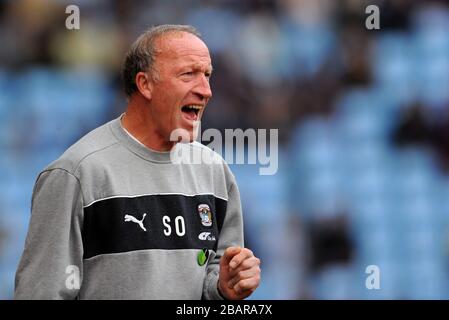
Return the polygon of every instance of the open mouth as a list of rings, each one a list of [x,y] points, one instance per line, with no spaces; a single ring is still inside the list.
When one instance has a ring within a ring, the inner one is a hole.
[[[182,107],[181,110],[183,114],[186,119],[195,121],[198,120],[198,116],[200,111],[202,107],[197,105],[186,105]]]

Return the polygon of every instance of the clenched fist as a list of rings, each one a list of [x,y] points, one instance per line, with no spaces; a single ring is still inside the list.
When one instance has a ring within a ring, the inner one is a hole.
[[[223,297],[230,300],[237,300],[246,298],[254,292],[260,283],[260,260],[256,257],[254,255],[252,251],[246,248],[236,247],[228,247],[225,251],[220,261],[220,270],[218,284],[218,288]]]

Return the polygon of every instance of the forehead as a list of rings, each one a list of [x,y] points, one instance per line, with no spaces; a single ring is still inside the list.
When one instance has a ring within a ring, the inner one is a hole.
[[[193,64],[199,67],[209,67],[211,64],[211,60],[208,48],[204,42],[195,35],[185,32],[173,32],[163,36],[157,40],[158,59],[179,65],[182,64]]]

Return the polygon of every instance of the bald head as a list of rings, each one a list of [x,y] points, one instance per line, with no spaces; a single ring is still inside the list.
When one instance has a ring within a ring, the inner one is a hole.
[[[149,72],[155,82],[158,80],[158,73],[155,67],[155,61],[158,54],[163,50],[171,50],[174,42],[169,39],[176,39],[187,33],[191,37],[201,41],[199,32],[194,27],[187,25],[160,25],[158,26],[152,27],[141,35],[132,45],[126,56],[122,70],[122,76],[125,93],[130,96],[137,91],[137,87],[135,81],[136,76],[138,72]]]

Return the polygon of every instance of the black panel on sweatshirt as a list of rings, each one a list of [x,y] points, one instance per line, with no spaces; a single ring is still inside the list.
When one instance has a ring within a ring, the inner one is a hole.
[[[226,213],[227,201],[208,194],[189,196],[177,194],[160,194],[132,197],[116,197],[98,201],[84,208],[84,220],[82,234],[85,259],[104,254],[118,253],[149,249],[210,249],[216,251],[218,239]]]

